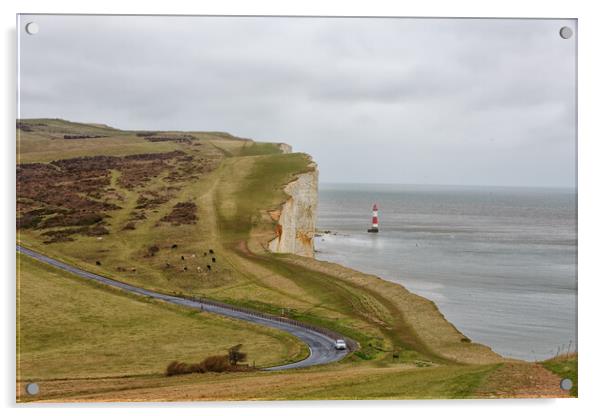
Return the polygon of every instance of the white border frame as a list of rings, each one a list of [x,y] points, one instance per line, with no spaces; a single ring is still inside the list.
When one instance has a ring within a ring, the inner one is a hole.
[[[377,411],[390,413],[413,412],[453,415],[483,414],[494,415],[520,411],[550,415],[578,412],[586,414],[595,412],[601,368],[598,349],[601,339],[598,320],[602,277],[597,259],[600,246],[598,237],[601,231],[599,215],[602,211],[602,200],[598,178],[602,178],[599,159],[601,153],[599,120],[602,66],[598,41],[602,39],[602,22],[594,1],[556,1],[528,2],[524,0],[491,1],[461,0],[452,1],[436,0],[408,2],[347,0],[343,1],[310,0],[287,2],[274,0],[194,2],[180,0],[136,2],[109,0],[86,2],[69,0],[5,1],[1,2],[4,56],[2,68],[4,99],[2,103],[3,138],[2,193],[10,202],[2,204],[2,264],[7,266],[3,278],[3,341],[0,345],[4,367],[1,382],[2,403],[11,413],[18,411],[28,414],[42,410],[57,415],[89,413],[103,415],[108,411],[117,415],[137,413],[147,415],[161,414],[175,411],[183,415],[205,413],[279,415],[285,412],[290,416],[311,413],[343,413],[347,416],[363,415],[373,407],[378,407]],[[400,401],[323,402],[213,403],[114,405],[15,405],[15,285],[14,281],[15,209],[15,189],[16,45],[15,14],[24,13],[185,14],[290,15],[465,17],[501,17],[578,18],[579,22],[579,116],[578,180],[579,184],[579,353],[581,360],[579,379],[579,399],[526,400]]]

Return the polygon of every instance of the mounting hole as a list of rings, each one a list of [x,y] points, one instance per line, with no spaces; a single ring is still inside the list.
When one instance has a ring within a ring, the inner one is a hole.
[[[562,378],[560,385],[561,389],[568,391],[569,390],[573,387],[573,383],[571,379],[567,378],[563,379]]]
[[[34,22],[30,22],[26,24],[25,29],[28,34],[33,35],[37,34],[39,31],[39,25],[36,23]]]
[[[569,27],[567,26],[565,26],[560,29],[559,33],[562,39],[567,39],[571,38],[573,34],[573,30]]]
[[[26,386],[26,390],[27,394],[32,395],[37,395],[39,392],[39,387],[37,383],[28,383]]]

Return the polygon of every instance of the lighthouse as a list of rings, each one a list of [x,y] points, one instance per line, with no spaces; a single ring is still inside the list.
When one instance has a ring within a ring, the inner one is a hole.
[[[373,206],[372,221],[372,226],[367,231],[369,232],[376,233],[379,231],[378,216],[378,208],[376,202]]]

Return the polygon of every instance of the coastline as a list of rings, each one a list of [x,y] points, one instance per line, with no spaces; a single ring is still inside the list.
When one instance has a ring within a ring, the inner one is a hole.
[[[461,187],[451,188],[392,185],[386,189],[367,187],[320,187],[318,235],[315,241],[317,259],[336,263],[401,284],[414,293],[436,302],[442,313],[462,332],[475,341],[490,346],[501,355],[527,361],[545,360],[567,349],[567,345],[576,346],[576,242],[574,202],[575,194],[567,190],[521,189],[506,188],[494,191],[483,188]],[[372,201],[380,201],[384,207],[381,220],[384,232],[376,236],[367,235],[364,231]]]
[[[467,364],[486,364],[519,361],[511,358],[504,357],[495,352],[488,346],[473,342],[468,338],[451,322],[444,316],[434,302],[424,297],[411,292],[400,283],[387,280],[375,275],[364,273],[339,264],[317,259],[301,259],[296,256],[286,255],[279,255],[285,262],[301,266],[309,270],[326,274],[335,279],[340,279],[379,296],[391,307],[402,315],[408,330],[422,342],[424,346],[433,353],[453,362]]]

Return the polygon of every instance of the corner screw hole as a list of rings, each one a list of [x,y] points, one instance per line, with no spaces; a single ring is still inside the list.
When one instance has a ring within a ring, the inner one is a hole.
[[[573,386],[573,383],[571,379],[565,378],[566,379],[562,379],[560,385],[561,389],[565,390],[566,391],[570,390]]]
[[[28,383],[26,386],[26,390],[27,394],[32,395],[37,395],[39,392],[39,387],[37,383]]]
[[[39,31],[39,26],[37,23],[33,22],[28,22],[25,27],[25,31],[30,35],[34,35],[38,33]]]
[[[573,34],[573,30],[569,27],[567,26],[565,26],[560,29],[559,33],[562,39],[567,39],[571,38]]]

